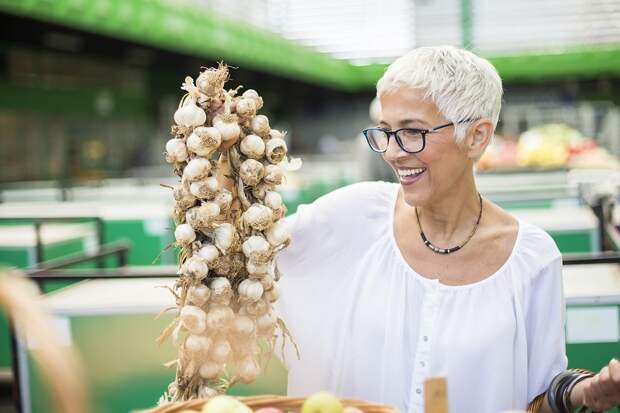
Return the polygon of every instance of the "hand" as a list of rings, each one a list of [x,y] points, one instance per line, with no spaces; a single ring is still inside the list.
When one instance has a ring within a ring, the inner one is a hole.
[[[620,405],[620,363],[617,359],[612,359],[609,364],[602,369],[598,374],[588,380],[584,380],[583,393],[583,404],[591,410],[599,412],[607,410]]]
[[[220,187],[230,190],[233,194],[233,197],[235,197],[235,192],[233,189],[235,184],[234,180],[227,177],[231,174],[231,168],[227,157],[223,152],[219,158],[217,164],[217,169],[216,178]]]

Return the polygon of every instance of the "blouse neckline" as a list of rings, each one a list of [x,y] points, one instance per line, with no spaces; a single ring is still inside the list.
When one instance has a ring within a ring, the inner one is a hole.
[[[473,288],[487,283],[501,275],[514,258],[519,247],[521,241],[523,230],[523,223],[517,218],[518,227],[517,228],[517,236],[510,254],[506,261],[492,274],[476,282],[459,285],[449,285],[441,283],[438,279],[429,278],[422,275],[413,269],[405,259],[396,241],[394,224],[395,216],[395,210],[400,188],[400,184],[394,184],[395,190],[391,202],[388,223],[389,226],[388,231],[391,246],[403,267],[426,286],[434,288],[439,288],[452,290],[467,289]]]

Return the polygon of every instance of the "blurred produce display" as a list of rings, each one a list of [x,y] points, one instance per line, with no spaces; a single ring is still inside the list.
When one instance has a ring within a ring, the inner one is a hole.
[[[489,145],[485,153],[478,163],[478,170],[505,170],[528,169],[585,168],[610,169],[620,169],[620,161],[604,148],[599,146],[593,138],[585,136],[577,130],[567,125],[558,123],[552,123],[530,129],[521,134],[516,142],[497,135]]]

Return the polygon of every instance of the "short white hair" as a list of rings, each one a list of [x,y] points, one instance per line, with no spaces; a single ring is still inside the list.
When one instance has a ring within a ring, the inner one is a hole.
[[[450,46],[418,47],[395,60],[387,69],[377,84],[377,93],[379,97],[406,87],[424,90],[426,98],[430,98],[442,115],[455,124],[455,140],[460,143],[464,138],[469,123],[458,125],[459,120],[487,118],[493,122],[494,130],[498,122],[503,90],[501,79],[493,65],[487,60],[465,50]]]

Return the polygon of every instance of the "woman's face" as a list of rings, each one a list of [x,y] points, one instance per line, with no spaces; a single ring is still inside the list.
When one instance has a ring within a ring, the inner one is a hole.
[[[412,206],[424,206],[438,199],[442,199],[451,193],[459,193],[457,189],[465,180],[473,165],[464,146],[456,144],[454,136],[454,126],[450,126],[426,135],[426,145],[422,152],[408,153],[402,150],[392,136],[387,150],[383,155],[384,160],[392,167],[402,186],[405,202]],[[405,127],[428,129],[450,122],[440,114],[434,103],[425,98],[422,90],[407,88],[402,88],[394,92],[385,94],[380,97],[381,107],[380,127],[394,130]]]

